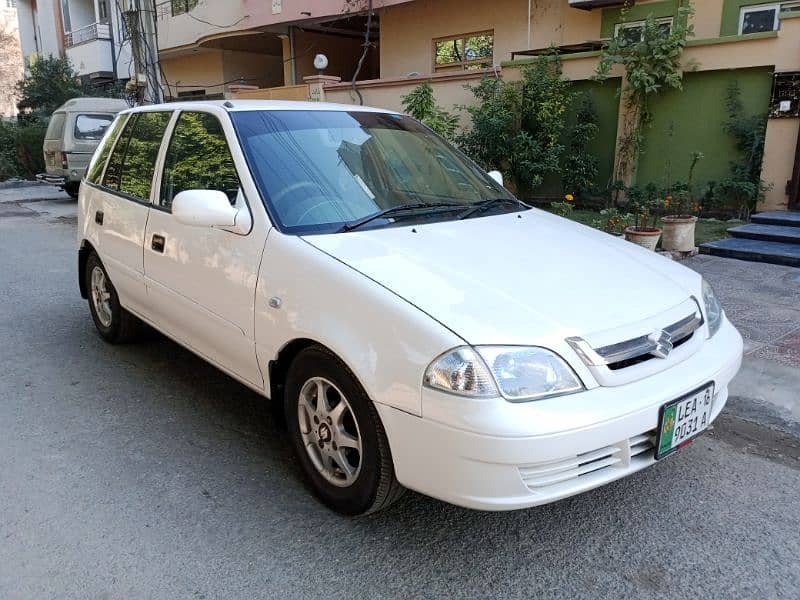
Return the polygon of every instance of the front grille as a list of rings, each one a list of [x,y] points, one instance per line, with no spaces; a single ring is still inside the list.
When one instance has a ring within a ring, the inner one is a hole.
[[[697,307],[693,313],[681,319],[653,332],[619,342],[599,347],[592,347],[585,339],[578,337],[571,337],[566,340],[586,364],[590,367],[605,367],[612,371],[618,371],[650,360],[654,358],[665,358],[676,348],[689,341],[704,322],[699,306],[695,303]]]
[[[653,354],[643,354],[633,358],[612,363],[607,365],[610,370],[614,371],[630,367],[656,358]],[[677,348],[691,339],[694,334],[692,333],[673,343],[673,349]]]
[[[598,474],[602,471],[611,469],[628,468],[634,458],[653,458],[654,452],[656,431],[654,430],[633,437],[623,442],[555,461],[534,464],[520,467],[519,472],[526,486],[532,491],[541,491],[551,486],[558,486],[591,474]]]

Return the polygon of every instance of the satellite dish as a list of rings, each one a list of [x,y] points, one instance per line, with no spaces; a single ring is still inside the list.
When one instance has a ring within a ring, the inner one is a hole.
[[[314,59],[313,65],[317,70],[322,71],[326,69],[329,65],[329,61],[326,55],[322,54],[317,54]]]

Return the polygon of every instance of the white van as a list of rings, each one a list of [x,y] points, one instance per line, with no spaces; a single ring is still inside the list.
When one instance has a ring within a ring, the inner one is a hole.
[[[61,187],[73,197],[77,199],[80,182],[84,175],[90,159],[108,127],[119,112],[130,107],[124,100],[105,98],[76,98],[66,102],[53,113],[46,134],[43,148],[46,172],[37,176],[41,180]]]

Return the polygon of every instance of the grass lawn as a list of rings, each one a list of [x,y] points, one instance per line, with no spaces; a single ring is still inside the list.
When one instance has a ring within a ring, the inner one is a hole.
[[[698,220],[696,227],[696,244],[699,245],[706,242],[728,238],[727,229],[742,223],[736,220],[728,221],[702,218]],[[583,224],[591,226],[592,222],[602,218],[598,211],[580,209],[576,209],[570,214],[569,218]]]

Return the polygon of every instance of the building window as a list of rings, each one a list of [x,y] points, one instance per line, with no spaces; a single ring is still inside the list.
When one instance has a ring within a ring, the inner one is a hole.
[[[108,7],[107,0],[99,0],[98,5],[98,20],[101,22],[108,22]]]
[[[492,67],[493,62],[493,54],[494,36],[492,31],[470,34],[438,39],[434,40],[434,71],[459,70],[468,70]]]
[[[614,37],[620,37],[625,45],[638,43],[643,40],[646,21],[633,21],[635,22],[620,23],[615,26]],[[664,18],[656,19],[656,23],[660,31],[667,35],[672,31],[673,17],[666,17]]]
[[[762,5],[743,7],[740,12],[739,35],[763,32],[776,31],[779,26],[779,20],[780,4],[769,4],[767,5]]]
[[[6,4],[7,8],[11,8],[13,9],[17,8],[17,0],[6,0]]]
[[[172,16],[176,16],[182,14],[188,13],[196,7],[198,3],[198,0],[171,0]]]

